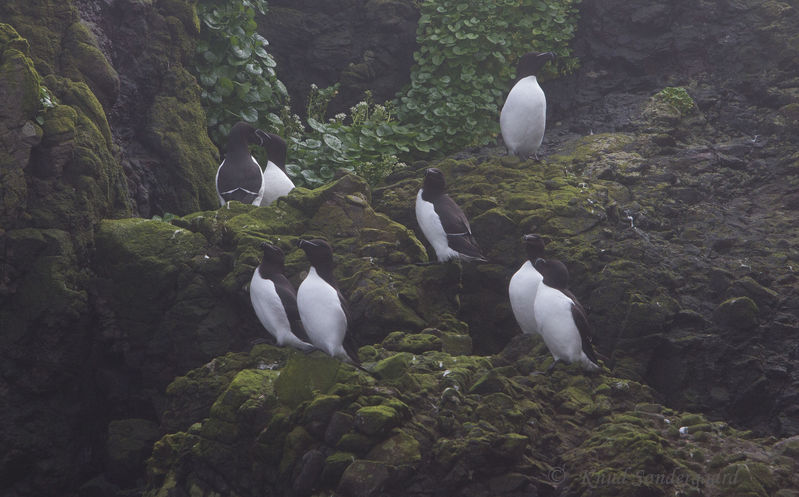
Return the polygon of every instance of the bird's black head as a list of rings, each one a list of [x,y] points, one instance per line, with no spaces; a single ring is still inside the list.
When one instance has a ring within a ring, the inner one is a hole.
[[[287,145],[284,139],[277,135],[272,133],[267,133],[259,129],[255,133],[261,138],[263,147],[266,149],[269,160],[279,167],[280,169],[285,171],[285,167],[287,154]]]
[[[561,261],[554,259],[546,259],[540,258],[535,261],[534,266],[538,272],[542,275],[544,284],[550,287],[560,290],[564,290],[568,288],[569,273],[565,265]]]
[[[241,150],[247,149],[248,144],[264,145],[264,132],[245,122],[239,121],[232,127],[228,137],[227,152],[229,153]]]
[[[520,58],[517,67],[517,72],[516,76],[517,80],[529,76],[536,76],[547,61],[554,60],[556,55],[552,52],[529,52]]]
[[[282,273],[284,268],[284,254],[280,248],[267,242],[260,243],[260,245],[263,255],[261,262],[258,267],[261,277],[268,279],[279,273]]]
[[[430,168],[426,170],[424,179],[423,188],[426,194],[443,193],[446,189],[446,182],[442,171],[437,168]]]
[[[300,239],[297,244],[306,254],[312,266],[317,267],[317,269],[324,268],[332,268],[333,263],[332,252],[332,248],[328,242],[322,239],[309,239],[311,240]]]
[[[543,258],[544,254],[544,248],[547,242],[541,237],[534,234],[527,234],[522,237],[522,242],[524,245],[527,256],[530,262],[534,263],[536,259]]]
[[[285,257],[283,252],[278,246],[271,244],[267,242],[264,242],[259,245],[263,252],[263,261],[268,261],[272,263],[278,264],[282,266],[284,262]]]

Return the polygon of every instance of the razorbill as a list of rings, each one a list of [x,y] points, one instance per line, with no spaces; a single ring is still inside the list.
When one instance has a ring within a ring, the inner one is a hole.
[[[270,133],[264,133],[264,141],[263,145],[267,152],[268,156],[268,162],[263,174],[265,189],[260,205],[265,206],[270,204],[280,197],[288,194],[295,186],[291,179],[288,177],[285,171],[287,146],[285,141],[278,135]]]
[[[291,346],[309,353],[314,348],[309,342],[301,323],[297,305],[297,295],[295,290],[284,274],[284,255],[280,248],[268,243],[262,243],[263,258],[258,267],[254,270],[249,291],[252,304],[259,321],[276,340],[278,346]]]
[[[537,152],[542,142],[546,123],[546,99],[543,91],[538,83],[536,75],[548,60],[553,60],[556,56],[551,52],[529,52],[520,58],[517,67],[517,80],[508,95],[500,113],[500,122],[501,132],[504,142],[510,153],[526,158],[533,156],[538,160]]]
[[[538,332],[538,326],[535,316],[534,305],[538,288],[543,278],[534,265],[535,261],[544,256],[545,241],[539,236],[532,234],[527,234],[522,237],[522,242],[525,248],[527,259],[512,277],[509,284],[509,297],[513,314],[524,334],[534,334]]]
[[[546,373],[550,373],[560,360],[569,363],[578,362],[587,372],[599,369],[591,341],[592,330],[584,309],[568,289],[568,271],[561,261],[538,259],[534,265],[543,278],[536,295],[534,309],[539,332],[555,360]]]
[[[427,240],[433,247],[438,261],[442,262],[455,258],[460,258],[467,261],[486,261],[472,233],[468,219],[458,205],[447,195],[444,174],[438,168],[430,168],[426,170],[423,186],[419,191],[416,199],[415,210],[418,224]]]
[[[259,206],[264,195],[265,185],[264,177],[260,166],[250,152],[249,143],[263,145],[266,133],[245,122],[239,122],[234,125],[229,134],[225,159],[221,163],[218,169],[215,182],[219,200],[224,207],[229,201],[234,200]]]
[[[325,240],[319,239],[304,240],[300,238],[298,245],[305,253],[312,265],[307,275],[298,288],[297,302],[302,323],[312,344],[317,348],[331,356],[352,364],[360,368],[360,362],[355,349],[347,338],[347,329],[351,320],[347,302],[339,290],[333,272],[333,264],[332,248]]]

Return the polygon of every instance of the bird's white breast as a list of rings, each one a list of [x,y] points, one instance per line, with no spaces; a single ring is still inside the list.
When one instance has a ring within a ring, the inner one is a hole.
[[[538,323],[539,331],[553,357],[570,363],[581,360],[582,355],[582,339],[572,316],[571,308],[573,304],[572,300],[561,292],[541,283],[538,289],[534,306],[536,319]]]
[[[500,118],[501,133],[504,141],[510,152],[523,157],[528,157],[536,153],[541,145],[545,129],[546,119],[546,99],[543,91],[539,85],[535,76],[528,76],[519,80],[510,91],[501,111]]]
[[[269,161],[263,175],[264,180],[263,197],[259,205],[265,206],[270,204],[280,197],[288,194],[295,186],[289,177],[273,162]]]
[[[425,237],[432,246],[436,254],[438,261],[442,262],[459,256],[458,252],[451,249],[448,244],[447,236],[440,219],[435,210],[433,203],[427,201],[422,198],[422,190],[420,190],[417,195],[415,210],[418,223]]]
[[[537,271],[528,259],[513,276],[510,281],[509,288],[509,295],[512,311],[517,322],[525,334],[533,334],[538,332],[538,324],[535,315],[535,310],[534,305],[540,283],[543,279],[541,274]]]
[[[262,324],[276,339],[279,345],[285,345],[287,340],[288,335],[294,336],[291,330],[290,323],[274,284],[272,280],[262,278],[256,268],[250,283],[250,296],[253,307],[258,318]]]
[[[301,321],[312,344],[334,357],[339,356],[344,352],[342,344],[347,330],[347,321],[336,290],[317,274],[315,268],[311,267],[308,274],[298,288],[297,301]]]

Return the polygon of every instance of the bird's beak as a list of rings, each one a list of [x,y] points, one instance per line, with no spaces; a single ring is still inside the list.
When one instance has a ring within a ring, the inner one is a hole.
[[[262,147],[265,141],[270,139],[268,134],[262,130],[258,129],[257,128],[255,132],[258,137],[259,137],[260,141],[260,144]]]

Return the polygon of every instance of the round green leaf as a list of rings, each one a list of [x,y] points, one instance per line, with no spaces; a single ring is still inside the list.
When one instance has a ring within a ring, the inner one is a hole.
[[[342,145],[341,140],[337,137],[331,134],[324,134],[323,137],[324,142],[331,148],[336,151],[341,151]]]

